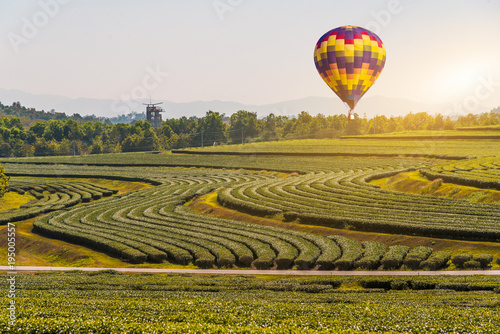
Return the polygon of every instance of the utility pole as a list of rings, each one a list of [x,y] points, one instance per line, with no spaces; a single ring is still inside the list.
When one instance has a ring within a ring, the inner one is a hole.
[[[241,132],[241,143],[244,144],[243,129],[243,125],[242,123]]]
[[[201,132],[201,146],[203,149],[204,143],[202,142],[204,142],[203,138],[204,132]]]

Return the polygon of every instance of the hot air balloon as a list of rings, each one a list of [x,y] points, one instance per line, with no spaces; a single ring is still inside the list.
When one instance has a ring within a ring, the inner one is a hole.
[[[381,40],[375,33],[363,28],[349,25],[336,28],[325,33],[317,42],[314,53],[314,59],[317,70],[323,79],[327,84],[348,107],[349,111],[349,120],[353,119],[352,111],[360,99],[368,90],[378,78],[385,64],[386,56],[385,48]]]

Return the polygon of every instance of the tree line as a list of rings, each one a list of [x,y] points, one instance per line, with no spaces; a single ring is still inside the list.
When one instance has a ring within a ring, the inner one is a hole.
[[[348,121],[346,115],[326,116],[322,114],[312,115],[305,111],[294,117],[270,114],[259,120],[257,113],[240,110],[227,117],[217,112],[209,111],[202,117],[191,117],[171,118],[163,121],[161,127],[153,128],[150,123],[144,120],[138,120],[131,124],[123,123],[112,124],[104,121],[79,119],[74,117],[39,121],[26,127],[18,116],[0,117],[0,157],[95,154],[125,152],[165,150],[225,144],[237,144],[258,141],[315,138],[330,138],[345,135],[376,134],[402,131],[423,130],[450,130],[460,127],[500,125],[500,113],[493,111],[479,115],[469,114],[455,120],[439,115],[432,116],[424,112],[410,113],[403,117],[395,117],[377,116],[371,119],[362,118],[355,114],[354,120]]]

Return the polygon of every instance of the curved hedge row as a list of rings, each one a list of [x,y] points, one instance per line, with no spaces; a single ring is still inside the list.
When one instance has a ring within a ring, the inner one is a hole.
[[[496,204],[486,204],[474,203],[463,200],[432,197],[422,195],[399,193],[384,190],[367,182],[375,178],[394,174],[406,169],[386,167],[360,170],[348,170],[341,172],[331,172],[311,173],[292,178],[263,180],[241,184],[219,191],[218,198],[222,205],[255,215],[274,215],[282,213],[286,221],[297,221],[301,223],[384,233],[394,233],[463,239],[478,239],[494,241],[500,240],[500,207]]]
[[[371,178],[394,173],[409,167],[405,165],[398,168],[383,166],[357,170],[347,169],[343,171],[313,173],[284,178],[262,173],[253,173],[244,171],[162,168],[139,170],[116,169],[115,177],[128,172],[128,177],[135,178],[140,175],[156,181],[157,187],[115,196],[109,199],[55,212],[37,220],[35,224],[36,231],[54,237],[85,245],[123,258],[135,263],[170,261],[185,264],[191,261],[201,268],[242,266],[266,269],[273,267],[284,269],[294,267],[302,269],[345,269],[360,268],[375,269],[381,265],[385,268],[400,268],[409,249],[391,247],[386,254],[384,244],[366,242],[361,245],[355,241],[332,239],[308,233],[192,214],[183,204],[192,198],[222,187],[219,197],[228,205],[266,215],[283,214],[287,220],[366,230],[427,234],[463,237],[466,232],[473,237],[484,238],[486,233],[498,233],[497,221],[500,217],[498,206],[396,193],[386,191],[366,182]],[[40,205],[62,208],[58,201],[70,201],[79,193],[80,198],[98,198],[106,195],[105,189],[73,187],[60,196],[54,196],[58,184],[45,187],[34,184],[31,191],[39,197]],[[428,260],[444,261],[445,255],[430,256]],[[114,175],[109,168],[100,173]]]
[[[222,185],[226,186],[239,183],[262,182],[270,177],[257,174],[244,174],[227,172],[227,176],[201,175],[199,171],[188,172],[184,170],[182,174],[175,173],[163,179],[162,185],[132,193],[119,195],[111,199],[51,215],[46,218],[35,221],[35,227],[37,232],[67,239],[121,256],[132,262],[160,262],[166,259],[181,263],[192,261],[200,267],[207,268],[216,265],[220,267],[245,266],[251,265],[261,269],[268,269],[275,264],[280,270],[295,266],[302,269],[308,269],[318,266],[325,268],[333,268],[333,262],[338,256],[338,248],[334,242],[321,236],[273,227],[262,226],[195,215],[181,210],[183,204],[194,196]],[[137,253],[130,252],[133,248]]]
[[[344,236],[335,235],[327,237],[333,240],[338,244],[340,248],[342,253],[341,257],[334,262],[335,267],[336,267],[340,270],[351,270],[353,267],[355,262],[362,257],[363,253],[361,245],[355,240],[344,237]]]
[[[380,242],[372,241],[365,241],[361,243],[364,250],[363,257],[355,262],[354,265],[355,268],[366,269],[377,269],[380,265],[380,261],[384,255],[386,251],[386,246]]]
[[[116,190],[84,182],[64,181],[33,179],[25,179],[11,178],[9,190],[18,193],[22,195],[28,193],[37,199],[25,204],[18,208],[0,212],[0,225],[27,219],[37,216],[41,214],[65,208],[71,207],[82,202],[89,202],[93,199],[98,199],[102,197],[108,197],[118,192]]]
[[[446,182],[479,188],[500,190],[500,156],[496,156],[492,157],[485,157],[474,159],[465,160],[436,165],[420,169],[420,172],[427,177],[431,179],[441,178]]]

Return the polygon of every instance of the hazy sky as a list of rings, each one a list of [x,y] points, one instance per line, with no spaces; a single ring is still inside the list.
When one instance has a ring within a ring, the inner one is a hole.
[[[154,99],[181,102],[200,100],[228,100],[251,104],[264,104],[311,96],[335,96],[315,70],[313,58],[314,46],[319,37],[329,30],[342,25],[356,25],[372,30],[380,36],[387,50],[386,66],[377,82],[365,96],[401,97],[427,103],[460,101],[473,104],[477,100],[496,106],[500,104],[500,0],[357,0],[183,0],[44,0],[36,1],[2,0],[0,4],[0,88],[22,90],[30,93],[62,95],[74,98],[80,97],[122,99],[151,95]]]

